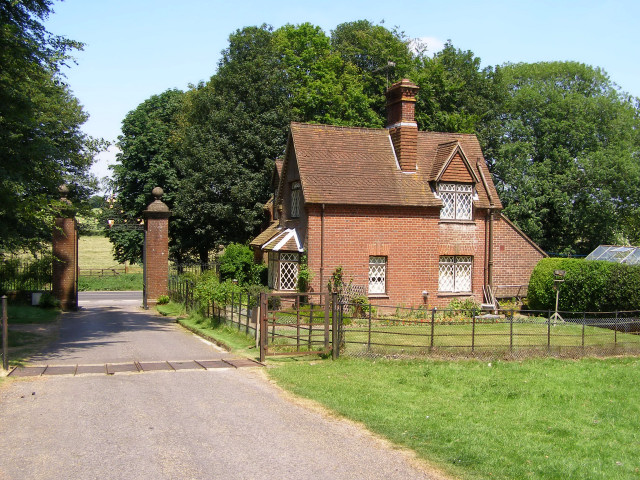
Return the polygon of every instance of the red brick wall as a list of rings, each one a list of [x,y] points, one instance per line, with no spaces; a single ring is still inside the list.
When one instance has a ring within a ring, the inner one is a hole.
[[[156,304],[159,296],[168,294],[168,218],[148,218],[146,221],[146,282],[147,304],[151,306]]]
[[[505,285],[528,285],[531,272],[540,259],[546,256],[526,236],[500,215],[494,223],[494,267],[493,282],[494,286]]]
[[[485,283],[485,257],[487,236],[485,211],[475,210],[475,222],[453,222],[439,220],[439,208],[342,206],[327,205],[325,209],[324,274],[320,285],[321,239],[321,206],[311,205],[308,209],[308,226],[306,244],[309,266],[314,275],[312,291],[325,291],[330,276],[337,266],[343,266],[346,281],[353,279],[354,284],[368,287],[369,255],[387,256],[387,269],[386,273],[387,293],[386,297],[372,298],[374,304],[416,306],[424,304],[422,292],[427,290],[429,306],[443,307],[459,295],[438,292],[439,268],[439,257],[443,255],[469,255],[473,256],[472,289],[475,302],[482,302],[482,288]],[[527,284],[533,268],[542,255],[531,242],[503,219],[494,221],[494,285]]]
[[[439,219],[439,209],[414,207],[355,207],[327,205],[325,211],[325,240],[324,259],[325,265],[322,290],[326,290],[328,279],[337,266],[342,266],[347,280],[352,279],[354,284],[368,287],[369,255],[387,255],[387,297],[374,299],[377,304],[416,306],[423,304],[423,290],[429,292],[429,306],[444,306],[457,296],[450,294],[438,294],[439,260],[440,255],[473,255],[472,290],[476,301],[481,301],[484,281],[485,249],[485,221],[481,212],[476,223],[444,222]],[[308,231],[306,244],[309,266],[314,274],[312,285],[313,291],[320,291],[321,207],[310,205]]]
[[[52,238],[52,252],[54,257],[53,268],[53,296],[60,301],[62,309],[69,310],[77,308],[77,237],[76,222],[74,218],[56,218]]]

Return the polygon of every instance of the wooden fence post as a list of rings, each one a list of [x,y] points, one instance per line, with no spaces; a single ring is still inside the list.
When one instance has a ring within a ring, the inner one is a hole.
[[[295,302],[296,312],[296,351],[299,352],[300,350],[300,296],[298,295],[297,294]]]

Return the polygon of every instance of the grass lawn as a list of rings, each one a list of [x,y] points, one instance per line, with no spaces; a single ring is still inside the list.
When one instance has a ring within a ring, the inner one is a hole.
[[[98,277],[80,276],[78,282],[78,287],[79,291],[126,291],[143,290],[143,273],[130,273],[119,275]]]
[[[223,345],[239,354],[258,358],[259,352],[255,347],[255,340],[252,336],[248,336],[233,327],[204,316],[196,312],[191,312],[187,314],[182,304],[171,302],[166,305],[157,305],[156,309],[163,315],[172,317],[176,317],[178,322],[189,329],[204,337]]]
[[[521,362],[497,362],[420,360],[402,361],[343,358],[335,362],[303,359],[271,362],[279,367],[268,369],[269,375],[285,388],[301,396],[315,400],[346,417],[361,422],[371,430],[399,445],[413,449],[422,458],[463,479],[640,479],[640,358],[624,358],[571,360],[533,359]]]

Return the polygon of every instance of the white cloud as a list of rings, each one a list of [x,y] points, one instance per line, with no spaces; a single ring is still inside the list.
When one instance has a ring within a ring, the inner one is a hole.
[[[445,42],[435,37],[425,36],[412,39],[409,44],[409,48],[415,53],[417,53],[426,46],[426,53],[431,56],[443,49],[445,45]]]

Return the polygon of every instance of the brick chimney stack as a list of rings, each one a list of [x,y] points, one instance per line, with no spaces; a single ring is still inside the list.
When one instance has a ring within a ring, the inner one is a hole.
[[[389,131],[399,165],[403,172],[416,172],[417,166],[417,134],[418,130],[415,118],[415,105],[417,92],[419,87],[406,78],[390,86],[386,93],[387,101],[387,128]]]

